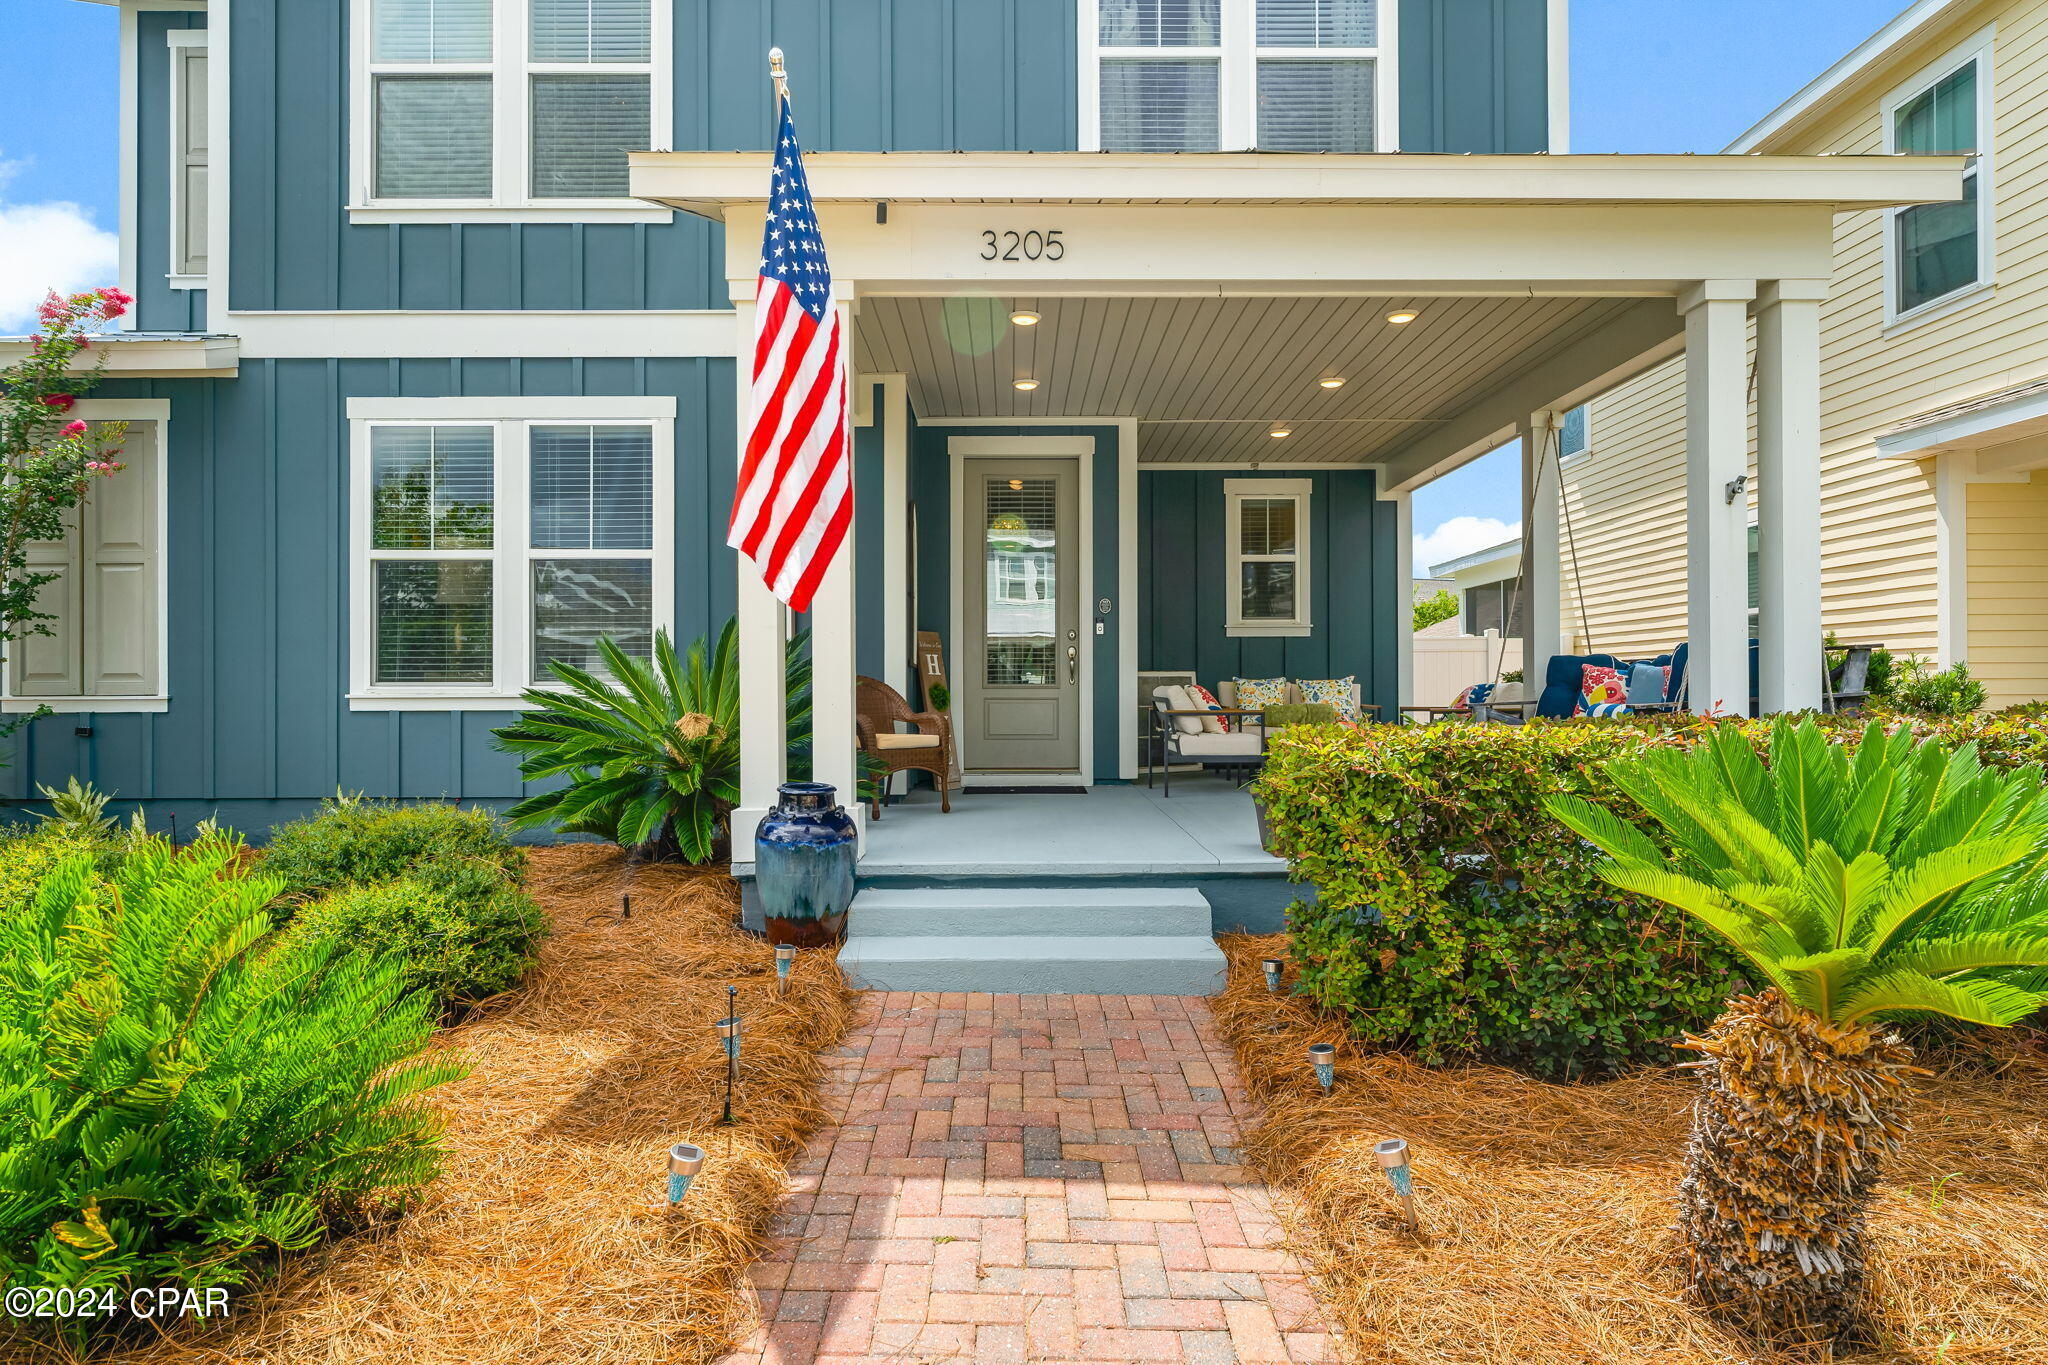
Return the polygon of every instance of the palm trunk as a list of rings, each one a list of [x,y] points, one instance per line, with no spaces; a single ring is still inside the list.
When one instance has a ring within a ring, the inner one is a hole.
[[[1685,1266],[1696,1301],[1716,1316],[1777,1344],[1829,1343],[1850,1333],[1859,1322],[1867,1280],[1865,1223],[1883,1157],[1897,1148],[1906,1130],[1903,1114],[1913,1053],[1895,1035],[1862,1025],[1836,1026],[1770,992],[1734,999],[1703,1037],[1685,1042],[1705,1058],[1693,1064],[1702,1080],[1680,1191],[1679,1229]]]

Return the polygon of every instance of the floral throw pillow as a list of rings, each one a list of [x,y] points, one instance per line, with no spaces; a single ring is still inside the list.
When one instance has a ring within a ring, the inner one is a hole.
[[[1616,714],[1610,711],[1594,712],[1593,707],[1602,707],[1626,702],[1626,681],[1617,669],[1605,665],[1585,664],[1582,668],[1582,679],[1579,697],[1574,710],[1574,715],[1603,714]]]
[[[1297,684],[1305,702],[1328,705],[1335,711],[1339,722],[1353,725],[1360,719],[1359,707],[1353,697],[1354,675],[1336,679],[1312,680],[1298,680]]]
[[[1254,679],[1237,678],[1233,680],[1235,702],[1238,709],[1253,711],[1266,707],[1285,704],[1288,681],[1284,678]],[[1256,724],[1257,720],[1247,718],[1247,723]]]
[[[1217,711],[1221,710],[1221,704],[1214,694],[1200,684],[1188,684],[1187,691],[1194,707]],[[1204,731],[1210,733],[1227,733],[1231,731],[1231,717],[1220,716],[1200,717]]]

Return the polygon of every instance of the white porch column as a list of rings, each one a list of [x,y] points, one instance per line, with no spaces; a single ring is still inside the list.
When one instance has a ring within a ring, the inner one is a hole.
[[[813,772],[815,780],[833,785],[843,806],[864,831],[864,809],[858,801],[855,708],[855,529],[849,524],[845,540],[820,583],[809,610],[813,679]],[[849,400],[848,441],[852,439],[850,404],[855,380],[852,364],[853,308],[842,286],[836,285],[842,342],[841,354]]]
[[[1396,635],[1397,641],[1397,704],[1403,706],[1415,704],[1414,687],[1415,644],[1412,607],[1414,592],[1412,502],[1410,492],[1404,491],[1388,495],[1395,506],[1396,530],[1396,572],[1400,603],[1410,609],[1402,618],[1397,607]],[[1398,713],[1380,718],[1393,723],[1404,717]]]
[[[1747,499],[1737,482],[1748,472],[1747,303],[1756,295],[1754,281],[1711,281],[1694,286],[1678,298],[1686,329],[1686,457],[1689,656],[1687,672],[1688,698],[1693,711],[1745,716],[1749,710],[1747,598]]]
[[[752,862],[754,832],[761,818],[777,803],[777,788],[786,776],[786,711],[784,666],[787,614],[750,561],[734,552],[737,559],[737,642],[740,668],[741,800],[732,817],[733,857],[738,862]],[[751,354],[756,306],[750,293],[734,299],[739,341],[736,362],[736,460],[744,461],[751,411]]]
[[[1567,652],[1562,616],[1561,487],[1556,448],[1557,413],[1546,410],[1533,413],[1517,425],[1522,443],[1523,528],[1522,577],[1524,665],[1525,685],[1532,697],[1541,690],[1548,659]]]
[[[1757,491],[1759,546],[1759,701],[1763,713],[1820,708],[1822,700],[1820,397],[1820,309],[1828,284],[1817,279],[1766,282],[1757,298]]]
[[[1937,665],[1945,668],[1968,659],[1968,490],[1977,460],[1976,452],[1947,450],[1931,461],[1935,495],[1937,578]]]

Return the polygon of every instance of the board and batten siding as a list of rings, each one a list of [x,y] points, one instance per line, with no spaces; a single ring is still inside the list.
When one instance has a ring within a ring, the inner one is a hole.
[[[1411,623],[1395,570],[1395,503],[1377,497],[1374,471],[1361,469],[1255,471],[1242,469],[1139,469],[1138,670],[1192,670],[1207,687],[1233,677],[1311,679],[1355,676],[1365,699],[1391,719],[1398,703],[1396,640]],[[1310,635],[1292,637],[1230,636],[1225,623],[1230,591],[1225,485],[1230,479],[1307,479],[1310,483],[1309,519]]]
[[[302,814],[338,788],[386,796],[506,805],[524,794],[514,759],[493,750],[491,733],[511,712],[351,711],[348,705],[348,399],[358,397],[662,395],[677,398],[674,515],[678,526],[674,631],[680,643],[717,631],[734,611],[735,559],[722,543],[734,483],[733,362],[729,359],[287,360],[245,362],[236,381],[108,381],[94,398],[168,398],[168,711],[160,714],[70,713],[40,719],[7,741],[0,794],[18,801],[74,775],[116,795],[120,811],[142,801],[157,824],[174,811],[185,824],[214,813],[259,839],[268,823]]]
[[[719,226],[678,212],[669,223],[350,224],[343,206],[349,203],[349,24],[346,0],[236,0],[232,8],[233,309],[242,310],[608,310],[725,308],[728,296]],[[663,150],[762,150],[773,120],[764,56],[771,44],[783,46],[797,87],[804,139],[812,150],[1071,150],[1076,144],[1076,30],[1071,2],[915,0],[673,0],[675,83],[673,136]]]
[[[1885,150],[1881,101],[1915,74],[1994,22],[1995,288],[1944,313],[1885,329],[1884,214],[1871,211],[1844,213],[1836,219],[1834,278],[1822,315],[1823,620],[1839,636],[1933,657],[1937,649],[1939,577],[1933,462],[1881,459],[1873,442],[1880,433],[1919,414],[2048,376],[2048,0],[2011,0],[1972,8],[1887,62],[1842,109],[1783,135],[1759,150],[1790,153],[1877,154]],[[1675,360],[1593,401],[1589,456],[1565,467],[1570,524],[1563,581],[1566,624],[1585,645],[1626,654],[1667,648],[1685,633],[1683,362]],[[2014,635],[2048,631],[2048,621],[2005,621],[1996,644],[1979,632],[1974,603],[1965,654],[1976,667],[1979,642],[2011,662],[2029,654]],[[1994,703],[2048,695],[2048,672],[2023,677],[2009,661],[1993,691]],[[1986,503],[2016,489],[1978,484],[1967,501],[1973,517]],[[1979,537],[1971,535],[1969,581],[1976,592]],[[2048,520],[2039,520],[2034,534],[2048,541]]]
[[[1535,153],[1549,151],[1548,0],[1380,0],[1383,5],[1399,4],[1400,149],[1405,152],[1468,153]]]
[[[206,12],[141,10],[136,16],[136,107],[124,115],[135,120],[137,143],[133,191],[135,203],[135,327],[139,331],[178,332],[206,331],[206,291],[170,288],[168,280],[172,264],[171,227],[172,197],[172,52],[166,36],[170,31],[206,28]]]

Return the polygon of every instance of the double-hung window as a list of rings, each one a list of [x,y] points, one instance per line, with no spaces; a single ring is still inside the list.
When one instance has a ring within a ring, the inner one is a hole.
[[[1090,149],[1145,152],[1248,150],[1358,153],[1392,149],[1392,72],[1382,64],[1392,47],[1385,30],[1394,8],[1378,0],[1083,0],[1082,145]]]
[[[566,212],[577,208],[648,211],[628,199],[628,153],[666,145],[669,114],[668,0],[360,0],[357,136],[358,212],[501,209]]]
[[[1309,507],[1312,482],[1306,479],[1225,479],[1227,562],[1226,633],[1243,636],[1309,634]]]
[[[1900,320],[1990,283],[1992,271],[1991,52],[1988,35],[1936,66],[1888,99],[1884,107],[1888,151],[1903,154],[1968,156],[1961,200],[1914,206],[1888,212],[1887,319]]]
[[[670,399],[352,399],[353,477],[352,703],[359,709],[451,700],[506,705],[526,686],[552,683],[551,660],[602,674],[600,639],[609,638],[633,658],[650,656],[654,631],[671,620],[673,563],[670,485],[674,404]]]

